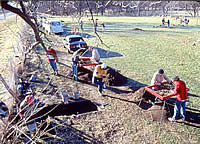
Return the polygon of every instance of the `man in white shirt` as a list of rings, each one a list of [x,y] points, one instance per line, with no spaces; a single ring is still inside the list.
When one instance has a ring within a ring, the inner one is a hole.
[[[90,47],[90,52],[91,50],[92,54],[91,60],[95,60],[94,61],[99,63],[100,61],[100,55],[97,49],[93,47]]]
[[[159,85],[160,86],[164,78],[166,81],[169,81],[167,82],[171,84],[172,83],[170,79],[164,74],[164,70],[163,69],[159,69],[156,73],[155,72],[151,81],[151,85]]]

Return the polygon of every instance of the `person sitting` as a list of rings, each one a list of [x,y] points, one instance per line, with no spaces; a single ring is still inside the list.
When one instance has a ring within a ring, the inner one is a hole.
[[[157,85],[161,86],[162,84],[163,79],[167,80],[169,84],[172,84],[171,80],[166,76],[163,69],[159,69],[156,73],[155,72],[151,81],[151,85]],[[156,89],[156,87],[153,88]]]
[[[39,100],[34,98],[33,94],[31,93],[27,93],[26,97],[25,98],[20,104],[20,117],[21,119],[28,120],[26,123],[27,126],[30,133],[30,138],[31,137],[31,133],[32,134],[36,132],[36,121],[39,120],[39,115],[41,114],[37,113],[36,112],[36,108],[37,108],[41,107],[45,105],[43,102],[39,102]]]
[[[25,96],[27,91],[29,90],[30,84],[29,82],[22,79],[19,79],[18,85],[17,86],[17,90],[20,96]]]
[[[8,116],[8,110],[9,112],[8,108],[4,102],[0,101],[0,119]]]

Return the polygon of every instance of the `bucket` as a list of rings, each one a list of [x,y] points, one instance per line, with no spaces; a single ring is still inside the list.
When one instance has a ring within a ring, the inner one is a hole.
[[[68,92],[65,90],[61,90],[62,101],[65,103],[68,103]]]
[[[81,92],[77,91],[73,93],[74,99],[77,100],[80,98],[80,93]]]

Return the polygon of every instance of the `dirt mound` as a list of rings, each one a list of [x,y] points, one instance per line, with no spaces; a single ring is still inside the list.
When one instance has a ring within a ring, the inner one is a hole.
[[[129,96],[131,96],[130,100],[136,102],[140,102],[144,95],[144,88],[142,88],[138,89],[138,90],[134,92],[129,94]]]
[[[155,96],[154,96],[149,93],[145,91],[144,87],[141,88],[134,92],[129,95],[132,95],[132,97],[133,98],[129,99],[135,102],[140,102],[143,97],[144,102],[145,101],[154,101],[155,100]]]
[[[127,78],[120,74],[119,71],[110,67],[108,67],[108,69],[107,74],[108,72],[107,79],[107,85],[112,86],[120,86],[126,83],[127,82]]]
[[[127,82],[127,78],[120,74],[119,71],[116,70],[110,67],[108,67],[107,70],[107,80],[106,84],[109,86],[120,86],[126,83]],[[92,79],[93,71],[94,71],[94,67],[90,67],[88,70],[88,68],[80,67],[78,69],[78,77],[80,81],[83,81],[87,83],[91,83]]]

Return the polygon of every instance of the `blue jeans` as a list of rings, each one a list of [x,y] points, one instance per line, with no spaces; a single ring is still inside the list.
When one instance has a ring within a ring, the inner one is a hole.
[[[185,111],[186,107],[185,109],[186,101],[188,100],[183,100],[185,101],[176,101],[176,106],[175,104],[174,111],[173,120],[177,120],[179,115],[179,111],[180,112],[183,120],[185,120],[186,110]]]
[[[76,62],[72,62],[72,72],[73,80],[76,80],[77,82],[78,78],[78,72],[77,63]]]
[[[103,84],[102,80],[104,79],[100,78],[94,77],[94,83],[97,84],[98,88],[98,90],[101,94],[102,92],[103,88]]]
[[[100,60],[99,58],[98,60],[95,61],[99,63],[100,61]]]
[[[55,61],[49,61],[49,62],[51,66],[55,72],[58,72],[57,68],[56,63]]]

